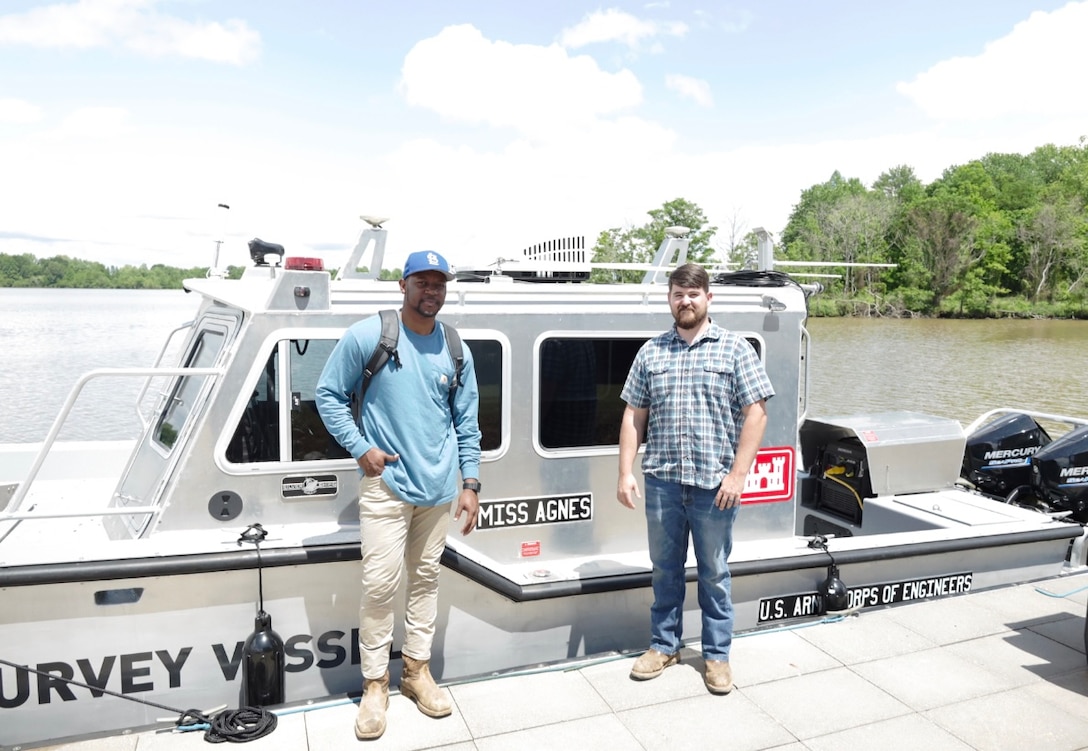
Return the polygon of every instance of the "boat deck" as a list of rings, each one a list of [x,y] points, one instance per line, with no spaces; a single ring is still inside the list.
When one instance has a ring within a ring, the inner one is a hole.
[[[994,750],[1046,748],[1050,751],[1088,749],[1088,678],[1084,636],[1088,573],[872,611],[810,623],[737,635],[732,657],[737,688],[728,696],[712,696],[703,688],[698,650],[685,649],[682,662],[651,682],[634,682],[627,676],[636,655],[625,655],[451,685],[454,715],[440,720],[427,718],[397,692],[391,696],[388,730],[381,739],[360,744],[352,733],[356,704],[348,698],[283,710],[276,731],[245,746],[253,751],[335,751],[339,749],[443,749],[447,751],[605,748],[614,751],[692,747],[755,751],[827,751],[856,748]],[[55,746],[70,751],[169,751],[206,748],[202,732],[179,733],[166,729]]]

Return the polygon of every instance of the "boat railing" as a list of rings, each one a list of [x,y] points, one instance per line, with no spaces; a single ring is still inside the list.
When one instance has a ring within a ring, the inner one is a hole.
[[[969,436],[995,417],[1005,414],[1025,414],[1037,420],[1042,420],[1067,425],[1071,427],[1076,427],[1088,425],[1088,419],[1079,418],[1070,416],[1009,407],[999,407],[988,411],[978,417],[964,429],[964,434]]]
[[[160,350],[151,367],[156,368],[161,368],[163,359],[170,348],[176,335],[181,332],[192,328],[195,323],[195,318],[174,328],[167,336]],[[141,406],[153,379],[149,376],[145,381],[135,402],[136,417],[145,429],[156,409],[146,416],[141,410]],[[160,400],[166,396],[162,393]],[[156,408],[162,405],[157,404]]]
[[[448,289],[445,311],[450,312],[456,307],[491,302],[503,305],[516,304],[526,306],[567,301],[597,305],[627,304],[641,306],[654,304],[667,305],[667,287],[651,284],[600,285],[544,285],[522,282],[507,276],[495,275],[487,277],[488,283],[460,283]],[[726,304],[743,306],[775,312],[786,310],[786,305],[772,288],[747,289],[740,287],[729,287],[728,297],[721,298]],[[373,301],[373,289],[364,282],[347,281],[334,284],[335,301],[344,303]],[[645,269],[652,267],[644,264],[628,264]],[[715,285],[712,290],[719,295],[723,289]],[[393,305],[398,298],[390,297],[388,305]],[[615,268],[621,264],[606,264]]]
[[[810,385],[809,363],[811,362],[811,336],[806,326],[801,325],[801,344],[803,355],[802,369],[799,378],[799,386],[802,402],[798,417],[797,424],[798,435],[808,417],[809,411]]]
[[[121,514],[155,514],[161,510],[156,506],[128,507],[114,509],[94,509],[83,511],[52,512],[48,511],[22,511],[21,505],[53,448],[58,436],[85,386],[93,380],[108,377],[144,377],[150,379],[159,376],[178,376],[221,377],[226,370],[220,368],[179,367],[103,368],[90,371],[81,376],[73,386],[41,446],[26,476],[20,483],[7,505],[10,510],[0,513],[0,523],[12,521],[16,522],[31,518],[72,517],[88,517]],[[10,528],[0,536],[0,542],[10,532]]]

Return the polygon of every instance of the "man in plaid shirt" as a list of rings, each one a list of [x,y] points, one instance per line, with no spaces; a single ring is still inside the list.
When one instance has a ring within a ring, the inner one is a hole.
[[[694,543],[698,575],[698,598],[702,614],[702,651],[706,667],[704,681],[711,694],[726,694],[734,687],[729,659],[733,630],[733,610],[727,561],[732,545],[732,531],[746,477],[760,447],[767,419],[765,403],[775,392],[757,355],[745,338],[721,328],[707,317],[711,296],[707,271],[693,263],[676,268],[669,278],[669,305],[676,324],[672,329],[646,342],[637,354],[620,397],[627,403],[620,427],[618,501],[632,510],[640,492],[631,466],[644,437],[647,443],[642,465],[650,558],[653,564],[650,648],[636,661],[630,676],[638,680],[652,679],[679,660],[689,533]]]

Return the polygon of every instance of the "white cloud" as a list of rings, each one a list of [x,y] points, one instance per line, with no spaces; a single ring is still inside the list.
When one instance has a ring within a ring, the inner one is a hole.
[[[233,19],[221,24],[216,22],[194,24],[174,18],[156,18],[145,25],[141,32],[126,40],[126,47],[150,57],[174,54],[190,58],[240,65],[250,63],[260,55],[260,36],[241,20]]]
[[[134,131],[128,120],[128,111],[122,107],[87,107],[75,110],[65,118],[58,128],[49,134],[54,137],[79,139],[84,138],[107,138],[126,135]]]
[[[896,89],[933,118],[945,120],[989,120],[1006,116],[1031,115],[1047,112],[1053,115],[1088,114],[1088,100],[1083,96],[1084,72],[1088,67],[1088,2],[1073,2],[1053,12],[1034,12],[1007,35],[986,45],[982,53],[972,57],[958,57],[941,61],[909,82],[900,82]]]
[[[662,35],[673,36],[682,36],[688,32],[688,26],[681,22],[660,22],[643,20],[615,8],[589,13],[578,25],[563,30],[560,35],[559,43],[566,48],[577,48],[597,43],[619,42],[633,49],[639,49],[643,42]]]
[[[446,27],[439,34],[416,44],[405,58],[399,90],[408,103],[432,110],[452,121],[511,128],[539,139],[554,140],[563,132],[589,126],[597,118],[633,108],[642,102],[642,86],[628,69],[612,73],[602,71],[590,56],[571,56],[560,46],[517,45],[487,39],[472,25]]]
[[[248,27],[244,21],[233,19],[223,22],[193,22],[156,12],[154,7],[159,0],[79,0],[73,3],[61,3],[33,8],[24,12],[0,16],[0,44],[20,44],[46,48],[86,48],[120,46],[144,55],[155,57],[172,55],[240,65],[254,61],[260,54],[260,35]]]
[[[671,90],[677,92],[681,97],[691,99],[702,107],[713,107],[713,98],[709,83],[704,80],[677,74],[666,75],[666,87]]]
[[[754,143],[743,148],[691,151],[669,126],[667,107],[643,108],[643,87],[631,71],[606,72],[590,57],[553,45],[518,45],[487,39],[472,26],[456,26],[420,42],[405,56],[400,90],[406,101],[451,121],[479,127],[435,128],[435,136],[408,141],[385,153],[366,152],[337,140],[259,140],[252,132],[160,130],[133,129],[124,110],[103,108],[75,112],[58,132],[70,139],[23,136],[0,140],[0,164],[21,179],[0,184],[6,231],[33,239],[0,241],[0,251],[190,266],[210,263],[215,239],[224,239],[223,264],[248,264],[245,242],[255,236],[284,244],[288,251],[339,262],[362,228],[359,213],[391,216],[387,269],[400,265],[408,251],[438,248],[456,265],[485,265],[539,241],[583,233],[590,246],[604,228],[645,224],[647,211],[679,196],[702,206],[710,222],[724,229],[735,211],[746,225],[780,232],[802,189],[827,180],[835,169],[869,184],[888,168],[907,163],[927,182],[947,167],[991,152],[1026,152],[1044,143],[1072,143],[1084,130],[1084,117],[1038,117],[1032,120],[944,123],[918,133],[875,133],[862,139],[813,142],[800,132],[794,141]],[[35,238],[69,238],[51,249]],[[229,213],[216,209],[219,200],[232,205]],[[341,243],[344,250],[334,256],[327,248]]]
[[[37,106],[24,100],[12,98],[0,98],[0,123],[15,124],[30,124],[40,121],[42,117],[41,109]]]

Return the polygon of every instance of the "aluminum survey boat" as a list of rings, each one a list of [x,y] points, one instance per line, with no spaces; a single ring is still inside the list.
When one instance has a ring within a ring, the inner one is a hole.
[[[97,370],[80,379],[43,443],[0,446],[0,748],[30,747],[93,733],[151,726],[176,710],[242,705],[245,647],[259,602],[284,644],[286,703],[360,691],[357,638],[360,556],[357,466],[327,434],[313,404],[316,379],[332,347],[352,322],[401,304],[398,283],[378,279],[387,233],[375,219],[334,277],[312,260],[285,258],[280,247],[253,242],[254,262],[237,281],[218,275],[184,282],[194,299],[195,318],[175,331],[172,357],[145,368]],[[672,324],[667,301],[666,269],[685,259],[688,241],[682,228],[672,228],[640,283],[590,284],[584,244],[576,238],[546,243],[486,272],[459,269],[439,319],[457,327],[477,363],[483,447],[480,528],[465,538],[452,526],[445,553],[432,671],[443,682],[601,654],[642,650],[648,643],[651,592],[644,517],[615,501],[620,390],[638,346]],[[1085,568],[1084,528],[1063,513],[1045,513],[997,498],[961,478],[969,430],[944,417],[908,412],[815,416],[808,413],[807,287],[782,273],[764,271],[714,274],[712,314],[753,343],[775,387],[763,447],[750,473],[730,561],[738,631],[803,621],[833,610],[880,607],[1061,575]],[[142,433],[133,441],[61,443],[55,437],[90,380],[138,378],[157,399],[141,413]],[[691,559],[684,636],[697,645],[700,627]],[[1048,415],[1073,431],[1086,424],[1080,418]]]

